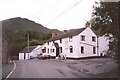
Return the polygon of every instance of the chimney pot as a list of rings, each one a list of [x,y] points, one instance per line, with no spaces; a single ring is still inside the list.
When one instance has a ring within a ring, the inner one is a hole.
[[[90,27],[90,24],[87,20],[87,24],[86,22],[85,27]]]

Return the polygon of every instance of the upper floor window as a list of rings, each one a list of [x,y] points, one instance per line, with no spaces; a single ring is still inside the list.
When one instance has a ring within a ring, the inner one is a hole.
[[[81,35],[81,41],[85,41],[85,36],[83,35]]]
[[[69,37],[69,41],[71,42],[72,41],[72,37],[73,36]]]
[[[84,48],[85,47],[81,46],[81,54],[84,54]]]
[[[46,43],[49,45],[49,42]]]
[[[93,35],[92,37],[92,41],[94,41],[95,43],[96,39]]]
[[[62,39],[60,39],[60,43],[62,43]]]
[[[73,48],[74,47],[70,46],[70,53],[73,53]]]

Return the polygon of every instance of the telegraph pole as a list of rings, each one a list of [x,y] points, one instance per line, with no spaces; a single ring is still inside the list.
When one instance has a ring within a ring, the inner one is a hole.
[[[28,44],[28,54],[29,52],[29,33],[27,34]],[[28,60],[29,58],[29,53],[28,55]]]

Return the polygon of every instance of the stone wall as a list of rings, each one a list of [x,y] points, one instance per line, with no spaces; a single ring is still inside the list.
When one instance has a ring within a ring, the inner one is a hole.
[[[8,42],[4,39],[2,39],[2,62],[3,64],[8,62]]]

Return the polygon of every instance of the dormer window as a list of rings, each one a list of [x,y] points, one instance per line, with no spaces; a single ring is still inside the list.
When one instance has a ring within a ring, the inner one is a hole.
[[[85,41],[85,36],[83,35],[81,35],[81,41]]]
[[[93,35],[92,37],[92,41],[94,41],[95,43],[96,39]]]
[[[73,36],[69,37],[69,41],[71,42],[72,41],[72,37]]]

